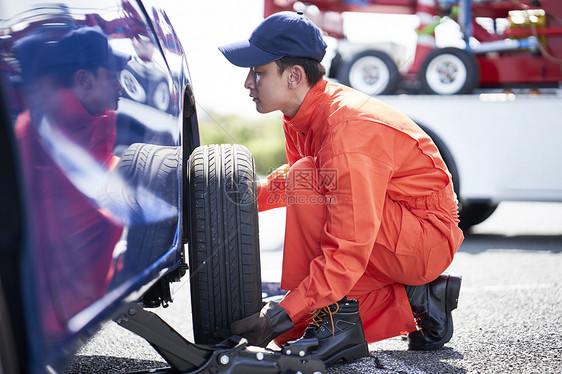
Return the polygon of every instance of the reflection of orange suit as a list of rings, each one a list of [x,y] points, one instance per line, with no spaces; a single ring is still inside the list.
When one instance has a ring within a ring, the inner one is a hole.
[[[15,130],[21,153],[32,220],[35,243],[39,257],[35,259],[38,263],[42,312],[46,329],[51,333],[64,329],[69,318],[103,296],[107,291],[108,281],[112,274],[112,256],[114,248],[123,231],[122,227],[112,222],[67,177],[67,171],[61,169],[54,160],[37,128],[41,118],[33,118],[28,110],[18,117]],[[67,139],[84,151],[100,165],[110,169],[117,159],[112,153],[115,136],[115,112],[107,110],[105,114],[96,116],[89,114],[71,90],[61,90],[52,93],[52,106],[46,116],[51,125],[64,134]],[[49,278],[41,271],[49,267]],[[68,157],[79,156],[69,152]],[[81,181],[92,183],[99,181]]]
[[[403,284],[416,285],[431,282],[448,267],[463,238],[458,225],[457,205],[449,173],[434,144],[411,120],[377,100],[345,87],[322,80],[311,88],[294,118],[284,117],[286,149],[290,169],[285,179],[282,174],[260,187],[258,202],[261,210],[287,204],[287,218],[281,288],[291,290],[279,304],[285,308],[296,327],[276,340],[277,344],[301,336],[310,311],[340,300],[344,295],[358,299],[367,341],[371,342],[414,331],[416,327]]]

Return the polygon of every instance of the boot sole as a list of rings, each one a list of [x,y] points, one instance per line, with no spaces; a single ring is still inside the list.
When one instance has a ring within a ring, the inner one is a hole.
[[[447,334],[437,342],[416,344],[414,340],[410,340],[408,350],[437,350],[442,348],[452,337],[454,329],[451,311],[457,308],[460,291],[460,287],[462,282],[462,277],[459,275],[455,275],[447,274],[446,297],[445,309],[448,316],[447,325]]]
[[[330,357],[324,360],[326,366],[330,365],[340,360],[342,360],[347,363],[356,360],[360,358],[369,356],[369,352],[367,342],[362,343],[345,349],[336,353]]]

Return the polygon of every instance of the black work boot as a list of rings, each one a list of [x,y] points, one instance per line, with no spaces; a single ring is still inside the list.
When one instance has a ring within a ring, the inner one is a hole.
[[[301,339],[317,338],[319,344],[317,350],[312,352],[311,357],[324,361],[327,366],[341,359],[347,362],[369,355],[368,346],[365,339],[363,327],[359,314],[359,305],[358,301],[354,299],[349,300],[345,297],[338,302],[317,310],[313,314],[312,321],[306,329]]]
[[[435,280],[427,284],[418,286],[405,286],[408,299],[420,330],[408,334],[409,350],[434,350],[442,348],[451,338],[453,334],[453,323],[451,311],[457,308],[459,294],[461,283],[461,277],[456,275],[442,274]]]

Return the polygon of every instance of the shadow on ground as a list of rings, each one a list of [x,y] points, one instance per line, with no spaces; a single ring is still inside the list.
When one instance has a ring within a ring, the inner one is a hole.
[[[554,253],[562,253],[562,235],[516,235],[510,236],[494,234],[479,234],[465,233],[465,239],[460,247],[459,251],[473,254],[477,254],[492,249],[512,249],[538,251],[542,251]]]
[[[465,369],[453,366],[454,361],[459,361],[463,359],[463,355],[452,348],[446,347],[438,351],[418,351],[396,350],[370,350],[370,357],[364,358],[347,364],[341,363],[330,366],[327,371],[328,374],[335,374],[345,372],[346,374],[353,373],[361,374],[370,373],[406,373],[410,374],[423,373],[441,373],[462,374],[467,373]]]

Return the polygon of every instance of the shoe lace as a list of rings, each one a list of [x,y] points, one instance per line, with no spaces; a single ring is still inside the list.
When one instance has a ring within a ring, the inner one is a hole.
[[[416,331],[417,331],[423,335],[424,335],[424,332],[421,326],[423,318],[422,314],[420,313],[413,312],[415,325],[416,325]]]
[[[326,316],[329,316],[332,329],[332,334],[334,338],[335,334],[335,329],[333,321],[333,315],[339,311],[339,303],[334,304],[317,309],[311,313],[311,317],[309,319],[309,324],[319,327],[323,322]],[[333,306],[335,306],[335,310],[331,311]]]

